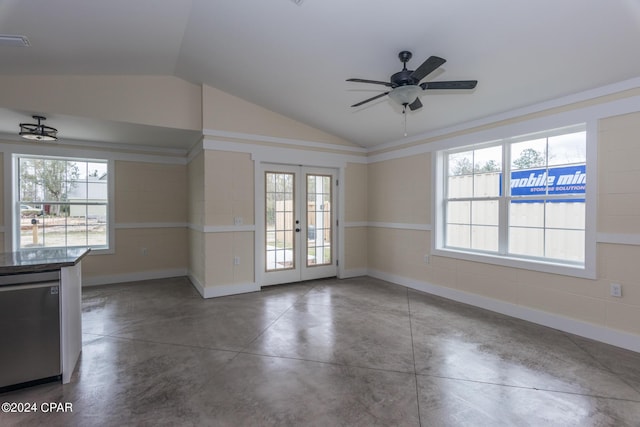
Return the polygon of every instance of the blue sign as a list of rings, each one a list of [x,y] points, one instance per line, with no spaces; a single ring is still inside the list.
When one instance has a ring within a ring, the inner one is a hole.
[[[512,196],[535,196],[567,194],[585,194],[586,182],[586,166],[584,165],[542,169],[532,169],[520,171],[512,171],[510,183]]]

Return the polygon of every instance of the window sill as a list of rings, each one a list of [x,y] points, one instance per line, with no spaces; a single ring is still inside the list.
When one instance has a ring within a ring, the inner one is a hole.
[[[472,253],[459,250],[438,248],[432,250],[432,255],[452,258],[481,263],[498,265],[501,266],[562,275],[588,279],[596,279],[596,273],[594,269],[591,269],[586,266],[580,266],[555,262],[550,262],[518,258],[506,256],[500,256],[488,254]]]

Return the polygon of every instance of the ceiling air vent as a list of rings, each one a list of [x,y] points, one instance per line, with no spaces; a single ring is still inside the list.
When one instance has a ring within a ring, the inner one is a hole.
[[[18,35],[8,35],[0,34],[0,46],[17,47],[29,47],[30,45],[28,38],[26,36]]]

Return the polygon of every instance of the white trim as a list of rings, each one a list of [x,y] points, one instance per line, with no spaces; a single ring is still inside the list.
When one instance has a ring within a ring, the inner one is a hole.
[[[366,226],[377,228],[385,228],[406,230],[423,231],[428,231],[432,230],[432,226],[429,224],[417,224],[401,223],[379,222],[368,222]]]
[[[100,251],[103,253],[115,253],[116,243],[116,233],[115,229],[116,207],[115,177],[116,173],[115,160],[111,159],[107,159],[107,182],[108,200],[107,198],[108,206],[108,219],[107,223],[108,229],[108,247]],[[15,247],[18,247],[17,243]]]
[[[369,226],[369,222],[365,221],[358,221],[356,222],[347,222],[343,224],[344,228],[367,227]]]
[[[188,224],[189,229],[203,233],[215,233],[238,232],[255,232],[256,226],[252,224],[242,225],[237,226],[233,225],[210,226],[206,226],[194,224]]]
[[[205,233],[213,233],[236,232],[255,232],[256,226],[251,224],[246,225],[242,225],[238,226],[233,225],[229,226],[204,226],[202,231]]]
[[[597,233],[596,238],[597,243],[615,244],[626,245],[633,245],[640,246],[640,234],[633,234],[611,233]]]
[[[138,145],[126,143],[119,143],[71,139],[61,139],[56,142],[50,143],[46,143],[52,146],[90,147],[94,151],[109,151],[132,152],[139,152],[148,153],[151,155],[163,155],[184,157],[187,153],[188,149],[178,148],[153,146],[151,145]],[[27,142],[15,134],[0,134],[0,139],[19,144],[43,144],[41,143],[33,143]],[[194,134],[198,134],[198,130],[193,130]]]
[[[552,262],[532,260],[501,255],[488,254],[468,252],[461,250],[431,248],[432,255],[487,264],[491,264],[537,272],[542,272],[581,278],[590,279],[596,279],[596,271],[584,267]]]
[[[597,279],[597,241],[596,237],[597,229],[598,201],[598,179],[587,179],[585,190],[585,234],[584,238],[585,246],[585,257],[584,262],[586,277]],[[597,120],[593,119],[586,122],[586,171],[595,171],[596,178],[598,175],[598,137],[599,133]],[[587,172],[593,176],[593,173]]]
[[[16,224],[16,218],[14,217],[13,210],[15,207],[14,194],[15,196],[13,172],[14,166],[13,154],[4,152],[3,157],[3,170],[4,188],[3,192],[4,212],[4,223],[9,224],[8,228],[3,225],[4,239],[4,252],[13,252],[13,237]]]
[[[190,281],[192,285],[203,298],[204,298],[204,286],[197,277],[195,277],[190,271],[187,276]]]
[[[355,268],[353,269],[344,269],[343,268],[342,273],[339,277],[341,279],[346,279],[355,277],[359,277],[368,275],[368,271],[367,268]]]
[[[640,336],[574,319],[565,316],[554,314],[531,308],[474,294],[413,279],[369,269],[368,275],[416,290],[424,292],[478,307],[541,325],[633,351],[640,352]]]
[[[270,163],[291,164],[306,166],[317,167],[338,168],[343,167],[348,163],[367,163],[367,157],[363,155],[356,155],[341,153],[309,150],[302,147],[289,146],[285,147],[269,146],[265,145],[209,139],[208,138],[203,141],[203,149],[206,150],[239,152],[251,154],[254,161]]]
[[[185,269],[170,269],[168,270],[159,270],[145,271],[129,273],[109,275],[93,276],[83,278],[83,286],[96,286],[110,284],[122,283],[175,277],[186,276],[188,271]]]
[[[552,100],[539,103],[482,118],[457,125],[432,131],[393,141],[372,147],[369,151],[372,152],[383,150],[396,148],[403,145],[418,142],[426,139],[437,138],[451,133],[464,131],[478,127],[493,124],[497,122],[513,119],[551,109],[570,105],[604,96],[611,95],[640,87],[640,77],[576,93]]]
[[[256,227],[256,231],[254,234],[254,279],[258,284],[262,284],[265,272],[265,254],[263,250],[265,247],[265,238],[266,221],[264,212],[265,200],[265,190],[264,175],[262,171],[264,165],[254,159],[254,198],[254,220]]]
[[[252,282],[246,283],[234,284],[218,286],[210,286],[206,287],[198,280],[189,273],[189,279],[194,287],[204,299],[242,294],[245,293],[256,292],[261,290],[257,283]]]
[[[359,153],[365,153],[369,150],[363,147],[312,141],[269,136],[254,134],[234,132],[210,129],[203,129],[203,135],[206,137],[210,136],[263,142],[280,144],[292,146],[295,148],[303,147],[335,150]]]
[[[204,147],[203,144],[204,138],[201,138],[198,142],[193,145],[187,154],[186,159],[187,164],[191,163],[198,155],[204,151]]]
[[[116,229],[139,229],[162,228],[186,228],[189,224],[185,222],[149,222],[147,223],[116,223],[114,227]]]
[[[431,231],[433,227],[429,224],[418,224],[402,223],[380,222],[376,222],[361,221],[357,222],[348,222],[344,224],[344,228],[367,227],[381,228],[398,229],[404,230],[427,231]]]
[[[65,147],[64,145],[35,143],[26,142],[13,144],[0,142],[0,151],[11,155],[16,154],[29,155],[62,157],[85,158],[97,158],[107,160],[131,161],[151,163],[166,164],[186,165],[187,161],[186,156],[186,151],[181,155],[170,155],[148,154],[132,152],[126,152],[125,147],[119,151],[114,151],[94,149],[88,149]]]

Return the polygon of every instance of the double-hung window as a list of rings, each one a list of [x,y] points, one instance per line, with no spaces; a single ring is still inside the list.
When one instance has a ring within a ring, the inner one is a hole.
[[[586,249],[586,208],[587,144],[585,126],[545,132],[529,136],[506,139],[487,144],[468,146],[437,152],[437,200],[435,250],[444,255],[457,256],[472,255],[471,259],[502,260],[496,263],[510,265],[511,260],[584,269]]]
[[[64,158],[58,157],[24,155],[15,155],[15,218],[14,245],[19,250],[48,247],[89,247],[95,249],[109,249],[109,164],[108,160]]]

